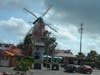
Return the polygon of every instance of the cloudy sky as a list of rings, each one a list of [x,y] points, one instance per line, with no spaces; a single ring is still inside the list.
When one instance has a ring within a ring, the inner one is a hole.
[[[56,38],[58,43],[57,49],[65,49],[63,50],[71,49],[72,52],[76,54],[79,52],[80,33],[79,32],[80,24],[83,23],[83,27],[84,27],[83,33],[82,52],[85,53],[89,52],[91,50],[95,50],[99,53],[100,53],[99,48],[100,50],[100,24],[100,2],[99,0],[4,0],[0,0],[0,42],[12,43],[16,45],[17,44],[22,41],[28,31],[32,26],[31,22],[35,20],[35,17],[32,16],[23,10],[23,8],[26,8],[30,10],[36,14],[37,16],[41,16],[46,9],[51,5],[52,5],[52,7],[47,14],[43,17],[46,23],[51,24],[51,26],[55,28],[58,32],[54,32],[48,28],[53,34]]]

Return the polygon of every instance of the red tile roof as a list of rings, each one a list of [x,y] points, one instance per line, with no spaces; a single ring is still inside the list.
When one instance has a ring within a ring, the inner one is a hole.
[[[68,57],[77,57],[74,55],[73,54],[70,50],[55,50],[55,56]]]
[[[72,58],[77,57],[75,55],[66,53],[57,53],[59,54],[55,54],[55,56],[67,57],[74,57]]]

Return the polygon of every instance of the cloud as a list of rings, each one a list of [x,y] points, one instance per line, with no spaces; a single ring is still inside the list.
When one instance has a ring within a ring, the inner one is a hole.
[[[58,30],[58,32],[61,32],[57,34],[56,33],[57,39],[58,39],[60,43],[60,47],[63,48],[65,47],[64,43],[65,45],[66,43],[66,49],[71,49],[75,52],[78,52],[79,48],[80,40],[80,35],[78,31],[80,27],[80,25],[82,22],[84,26],[82,27],[84,28],[83,33],[83,41],[82,48],[83,52],[89,52],[91,48],[92,49],[93,49],[99,52],[98,50],[100,49],[100,33],[99,35],[100,29],[99,30],[100,26],[100,13],[99,15],[100,11],[100,3],[99,5],[100,1],[98,0],[69,0],[45,0],[44,3],[44,5],[48,7],[48,5],[52,5],[52,7],[50,11],[48,13],[46,17],[50,22],[54,24],[53,26],[55,26],[54,28]],[[62,44],[63,41],[64,44]]]
[[[58,33],[56,33],[56,36],[60,36],[61,38],[60,39],[63,37],[68,40],[74,40],[72,41],[77,40],[77,36],[75,36],[78,32],[77,28],[74,26],[73,25],[65,26],[61,25],[63,26],[59,25],[57,28],[56,26]]]
[[[0,21],[0,30],[2,33],[1,33],[1,37],[0,38],[5,41],[6,40],[7,41],[7,40],[12,40],[14,42],[15,41],[15,44],[17,42],[18,43],[20,40],[23,40],[24,37],[25,37],[26,33],[29,31],[30,28],[31,28],[31,25],[30,25],[24,21],[23,19],[20,18],[11,17],[11,18],[9,18],[8,20],[2,20]],[[6,40],[6,39],[8,39]],[[5,40],[4,39],[5,39]],[[15,41],[16,40],[16,41]]]
[[[24,7],[28,8],[32,8],[33,6],[33,10],[35,7],[35,12],[36,14],[40,14],[42,6],[47,7],[50,5],[54,6],[49,10],[49,12],[43,17],[45,21],[51,23],[52,27],[56,29],[59,32],[57,33],[53,32],[53,33],[56,38],[58,43],[58,47],[56,48],[65,49],[70,49],[75,53],[79,51],[80,38],[80,34],[79,34],[78,30],[80,27],[80,23],[83,22],[84,24],[83,36],[83,40],[82,51],[85,52],[89,51],[90,49],[94,49],[98,51],[100,48],[100,33],[99,35],[100,29],[99,31],[100,25],[99,27],[100,21],[99,23],[100,17],[100,4],[99,6],[100,1],[98,0],[40,0],[29,0],[31,1],[25,0],[2,0],[4,1],[0,1],[0,10],[2,12],[1,10],[5,10],[3,11],[4,13],[7,9],[7,14],[4,15],[6,16],[10,14],[11,15],[15,17],[13,17],[12,17],[7,20],[1,20],[0,23],[0,31],[2,31],[1,35],[0,36],[0,41],[16,43],[18,43],[21,39],[22,41],[27,32],[30,28],[31,26],[24,21],[23,19],[27,20],[25,15],[17,10],[24,8]],[[24,16],[24,19],[23,17],[19,18],[14,18],[19,15],[18,14]],[[15,13],[15,15],[15,16],[12,14],[9,12]],[[40,8],[39,9],[39,10],[36,9]],[[18,12],[14,12],[15,11],[16,11]],[[17,13],[17,16],[16,14]]]
[[[26,0],[22,1],[24,0],[4,0],[2,1],[0,0],[0,9],[3,10],[11,10],[9,9],[14,10],[21,9],[25,7],[29,7],[29,5],[27,5],[27,1]]]
[[[43,0],[29,0],[29,1],[28,0],[4,0],[2,1],[2,0],[0,0],[0,10],[6,10],[7,11],[8,10],[9,11],[10,10],[10,11],[18,11],[18,10],[22,10],[23,8],[29,8],[30,9],[30,8],[36,8],[37,7],[37,8],[40,7],[40,5],[43,5]],[[38,6],[37,4],[39,4]],[[38,3],[39,2],[39,3]]]
[[[65,22],[70,24],[73,24],[77,26],[82,22],[84,23],[84,27],[87,32],[96,33],[94,34],[99,34],[100,23],[99,19],[100,21],[100,12],[99,8],[100,10],[100,4],[99,6],[100,1],[98,0],[93,1],[95,0],[87,0],[89,1],[85,0],[51,0],[53,1],[49,0],[45,0],[45,6],[51,5],[53,6],[52,8],[53,10],[52,15],[49,16],[50,20],[54,21],[58,21],[60,23],[64,23],[65,25]]]

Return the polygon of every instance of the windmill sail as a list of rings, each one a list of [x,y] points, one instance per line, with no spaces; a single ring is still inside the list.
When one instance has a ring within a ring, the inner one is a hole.
[[[43,33],[45,30],[45,25],[46,25],[43,20],[42,17],[45,16],[47,12],[48,12],[51,7],[49,7],[44,13],[41,17],[37,17],[34,13],[29,10],[25,8],[23,9],[35,17],[37,19],[33,22],[34,26],[35,27],[31,27],[34,28],[30,30],[32,30],[32,35],[35,37],[40,37],[38,38],[42,37]],[[56,32],[57,32],[54,28],[49,25],[47,25],[49,28]],[[29,32],[30,32],[30,31],[29,30]]]

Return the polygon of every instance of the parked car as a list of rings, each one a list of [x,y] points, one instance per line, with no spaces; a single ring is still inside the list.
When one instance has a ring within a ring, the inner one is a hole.
[[[87,65],[83,65],[79,67],[78,72],[83,73],[90,73],[91,75],[92,71],[93,71],[91,66]]]
[[[75,65],[73,64],[69,64],[65,66],[64,67],[65,72],[75,72]]]

